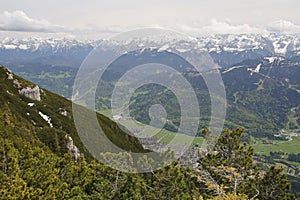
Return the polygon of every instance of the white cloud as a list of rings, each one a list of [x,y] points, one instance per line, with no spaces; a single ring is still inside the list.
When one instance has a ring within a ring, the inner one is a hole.
[[[15,11],[11,12],[5,11],[4,12],[0,14],[0,30],[5,31],[10,31],[31,32],[56,32],[65,31],[64,27],[52,24],[49,21],[41,19],[34,19],[27,16],[27,14],[22,11]]]
[[[171,26],[165,26],[194,36],[214,34],[267,34],[271,33],[294,34],[300,34],[300,25],[297,25],[289,21],[281,20],[275,21],[266,25],[254,26],[247,24],[234,24],[229,20],[219,21],[215,19],[211,19],[208,23],[203,23],[197,22],[192,24],[186,23],[179,24]]]
[[[267,28],[270,32],[275,32],[287,34],[299,34],[300,32],[300,26],[293,23],[289,21],[283,20],[279,20],[274,22],[273,22],[268,25]]]
[[[69,35],[79,37],[98,38],[104,36],[110,36],[114,34],[144,26],[148,27],[147,24],[140,26],[129,25],[101,26],[101,27],[89,24],[87,27],[83,28],[68,27],[68,28],[54,24],[44,19],[35,19],[30,17],[23,11],[5,11],[0,14],[0,32],[5,33],[10,33],[10,31],[15,31],[15,34],[32,34],[33,31],[36,34],[63,34],[63,36]],[[162,27],[173,29],[187,34],[193,36],[197,36],[215,34],[267,34],[272,32],[288,34],[300,34],[300,26],[288,21],[280,20],[264,25],[250,25],[246,23],[239,23],[241,24],[232,23],[229,19],[219,20],[213,19],[208,21],[198,21],[194,22],[186,20],[161,24],[154,26],[155,27]]]
[[[209,25],[203,27],[202,30],[205,33],[224,34],[254,34],[263,33],[264,31],[265,30],[255,27],[251,26],[247,24],[239,24],[235,25],[230,23],[231,22],[223,22],[212,19]]]
[[[219,21],[215,19],[213,19],[209,21],[209,23],[204,24],[198,23],[194,23],[191,25],[186,25],[178,24],[178,25],[171,27],[179,31],[185,32],[185,33],[193,35],[199,35],[220,34],[256,34],[267,33],[265,32],[267,31],[262,28],[254,27],[247,24],[231,24],[229,20],[225,21]]]

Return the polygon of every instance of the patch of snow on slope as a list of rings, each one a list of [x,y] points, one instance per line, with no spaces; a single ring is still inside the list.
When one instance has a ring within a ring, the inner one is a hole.
[[[276,57],[265,57],[266,61],[267,59],[269,63],[273,63],[276,59]]]
[[[158,52],[160,52],[168,50],[170,46],[167,44],[158,49]]]
[[[27,45],[21,44],[23,45],[19,45],[19,49],[23,50],[27,50],[28,49]]]
[[[260,69],[262,64],[258,64],[256,68],[255,69],[249,68],[246,70],[250,71],[250,74],[252,77],[253,73],[259,73]]]
[[[11,44],[8,44],[4,45],[4,48],[10,50],[16,49],[18,47],[15,45]]]
[[[257,66],[254,71],[254,72],[259,73],[260,69],[262,64],[261,64],[257,65]]]
[[[27,105],[31,107],[32,107],[36,104],[32,103],[28,103]]]
[[[181,49],[177,48],[176,50],[181,53],[184,53],[189,51],[189,49],[183,49],[179,48]]]
[[[235,69],[237,69],[242,67],[244,66],[234,66],[232,67],[231,67],[222,72],[224,74],[229,72]]]
[[[48,116],[39,111],[39,115],[51,126],[49,127],[53,127],[53,124],[51,122],[51,118]]]
[[[282,41],[281,43],[278,41],[277,41],[273,42],[273,43],[275,54],[284,55],[285,55],[287,51],[287,47],[289,46],[290,42],[286,41]]]

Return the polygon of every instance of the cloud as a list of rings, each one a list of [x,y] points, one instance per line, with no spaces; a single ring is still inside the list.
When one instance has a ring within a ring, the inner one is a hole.
[[[50,23],[49,21],[42,19],[35,19],[30,17],[23,11],[18,10],[13,12],[5,11],[0,14],[0,31],[9,33],[11,31],[15,31],[15,33],[30,33],[34,32],[38,34],[54,33],[69,34],[75,35],[81,37],[85,36],[92,37],[110,36],[114,34],[140,27],[141,26],[126,26],[125,24],[105,27],[94,26],[90,24],[86,28],[65,27]],[[208,21],[202,21],[190,22],[192,21],[171,22],[167,24],[162,24],[154,26],[155,27],[170,28],[187,34],[192,36],[196,36],[215,34],[267,34],[273,32],[287,34],[300,34],[300,25],[297,25],[289,21],[284,20],[280,20],[264,25],[259,25],[253,26],[246,23],[238,24],[233,23],[229,20],[221,20],[212,19]]]
[[[230,20],[223,21],[219,21],[215,19],[211,19],[208,23],[202,23],[198,22],[191,24],[185,23],[172,26],[170,28],[195,36],[203,35],[218,34],[267,34],[271,33],[292,34],[300,34],[300,25],[297,25],[289,21],[284,20],[280,20],[272,22],[266,25],[254,26],[247,24],[234,24],[230,22]]]
[[[49,21],[41,19],[34,19],[27,16],[27,14],[22,11],[15,11],[11,12],[5,11],[4,12],[0,14],[0,30],[5,31],[9,31],[30,32],[60,32],[65,30],[65,28],[64,27],[52,24]]]
[[[171,27],[179,31],[185,32],[185,33],[193,35],[199,35],[220,34],[259,34],[264,33],[267,31],[262,28],[254,27],[247,24],[233,24],[229,22],[231,21],[219,21],[215,19],[213,19],[209,21],[209,23],[204,24],[199,23],[195,23],[191,25],[187,25],[177,24],[178,25]]]
[[[230,23],[231,22],[222,22],[214,19],[212,20],[211,20],[209,25],[203,27],[202,30],[205,33],[224,34],[257,34],[265,32],[263,31],[265,30],[255,27],[251,26],[247,24],[239,24],[235,25]]]
[[[300,32],[300,26],[293,23],[289,21],[283,20],[279,20],[268,24],[267,29],[268,30],[271,32],[274,32],[288,34],[299,34]]]

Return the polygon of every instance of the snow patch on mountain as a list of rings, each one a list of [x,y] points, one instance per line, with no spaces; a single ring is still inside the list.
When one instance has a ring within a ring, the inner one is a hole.
[[[29,47],[25,44],[23,45],[22,43],[20,46],[19,44],[19,49],[23,50],[27,50],[28,48]]]
[[[17,46],[12,44],[7,44],[3,45],[4,48],[10,50],[12,50],[17,48]]]
[[[33,103],[28,103],[27,105],[31,107],[35,106],[35,104]]]
[[[191,49],[189,49],[175,48],[177,49],[175,50],[181,53],[184,53],[189,51]]]
[[[44,114],[40,111],[39,110],[39,115],[48,123],[50,127],[53,127],[53,124],[51,122],[51,118],[45,114]]]
[[[274,63],[275,61],[280,62],[286,59],[283,57],[277,56],[273,56],[271,57],[265,57],[264,59],[268,61],[270,63]]]
[[[221,72],[224,74],[229,72],[235,69],[241,68],[244,66],[234,66],[229,68],[228,67],[225,71]]]
[[[252,77],[253,73],[259,73],[261,68],[262,64],[258,64],[256,68],[255,69],[249,68],[247,68],[247,71],[250,71],[250,74]]]
[[[273,43],[275,54],[284,55],[287,53],[287,49],[290,43],[290,41],[285,41],[279,42],[281,41],[277,41]]]
[[[160,52],[168,50],[170,46],[168,45],[170,44],[167,44],[158,49],[158,52]]]
[[[46,115],[40,111],[39,110],[39,115],[48,123],[51,128],[53,127],[53,124],[51,122],[51,118],[47,115]]]
[[[276,57],[265,57],[266,61],[267,59],[269,63],[273,63],[275,61]]]

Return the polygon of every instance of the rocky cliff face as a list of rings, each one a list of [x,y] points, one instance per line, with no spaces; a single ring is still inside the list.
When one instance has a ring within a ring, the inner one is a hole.
[[[26,96],[28,98],[33,99],[31,100],[41,101],[40,93],[40,89],[39,86],[35,86],[34,88],[27,87],[20,90],[19,91],[20,94]]]

